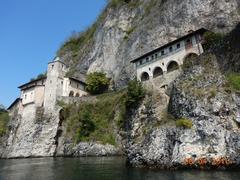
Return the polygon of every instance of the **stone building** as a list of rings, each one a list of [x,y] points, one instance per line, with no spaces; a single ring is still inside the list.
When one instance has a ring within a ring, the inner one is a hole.
[[[8,109],[11,113],[11,109],[15,108],[22,109],[29,104],[33,104],[37,107],[54,108],[58,97],[80,97],[88,94],[85,90],[86,85],[83,81],[70,77],[65,77],[68,70],[66,65],[57,57],[54,61],[48,63],[48,67],[46,77],[39,78],[22,85],[18,87],[21,91],[20,97],[12,103]]]
[[[193,31],[189,31],[188,34],[173,41],[145,54],[138,58],[130,62],[135,64],[137,76],[137,79],[141,81],[149,81],[153,82],[157,81],[158,85],[163,85],[167,84],[171,81],[176,78],[179,73],[180,68],[186,58],[190,56],[197,56],[203,53],[203,35],[207,30],[203,28]]]

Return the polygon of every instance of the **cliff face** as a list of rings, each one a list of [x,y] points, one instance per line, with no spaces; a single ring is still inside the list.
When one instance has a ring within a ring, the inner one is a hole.
[[[71,43],[67,43],[57,52],[71,67],[71,73],[75,72],[75,76],[81,76],[82,73],[97,71],[102,71],[107,72],[108,76],[113,79],[117,87],[125,85],[128,79],[133,77],[135,73],[134,68],[130,61],[135,58],[164,44],[169,41],[185,34],[190,30],[195,30],[202,27],[219,32],[226,32],[232,29],[240,19],[239,1],[235,0],[183,0],[145,0],[135,1],[133,0],[127,3],[119,3],[116,5],[109,4],[96,23],[85,33],[80,36],[73,37]]]
[[[239,32],[236,28],[236,35],[229,41],[237,43],[229,44],[228,49],[222,50],[211,55],[202,56],[198,61],[204,63],[195,65],[182,73],[178,79],[169,87],[168,91],[157,89],[152,89],[152,93],[148,94],[138,109],[127,119],[128,129],[115,130],[119,140],[117,145],[126,151],[129,164],[136,166],[149,166],[166,168],[178,166],[195,167],[212,167],[239,164],[240,139],[237,118],[240,106],[240,97],[238,92],[230,92],[226,86],[226,78],[222,73],[229,70],[239,72],[240,67],[239,60]],[[127,3],[114,4],[110,3],[94,25],[84,33],[73,37],[57,52],[72,69],[68,73],[73,73],[77,76],[81,76],[87,72],[104,71],[113,79],[117,87],[122,87],[135,73],[131,60],[159,46],[184,34],[189,30],[203,27],[221,32],[228,32],[240,21],[239,0],[145,0],[136,1],[132,0]],[[97,142],[82,142],[75,144],[72,137],[65,139],[66,127],[66,122],[62,123],[59,117],[60,107],[56,106],[55,112],[48,112],[43,109],[37,109],[31,105],[26,108],[21,116],[15,116],[10,120],[8,139],[4,145],[2,157],[57,156],[111,155],[118,154],[120,150],[112,145],[103,145]],[[192,127],[188,129],[181,127],[176,127],[176,120],[183,117],[192,122]],[[109,118],[109,122],[119,116],[114,108],[115,114]]]
[[[226,76],[222,74],[216,56],[211,54],[206,54],[195,60],[202,63],[193,66],[189,69],[184,71],[171,86],[168,93],[170,97],[169,103],[162,102],[168,106],[168,115],[161,117],[155,112],[159,112],[159,106],[153,107],[146,112],[154,112],[147,115],[139,108],[132,118],[134,119],[130,133],[133,141],[130,144],[128,150],[128,162],[132,165],[142,167],[148,166],[158,168],[177,168],[181,167],[194,168],[223,168],[235,166],[239,166],[240,161],[239,156],[240,147],[239,140],[240,139],[239,132],[240,97],[239,92],[230,90],[228,85]],[[149,130],[145,136],[138,135],[132,136],[138,132],[143,132],[144,129],[149,128],[149,123],[143,123],[143,118],[156,122],[156,118],[152,120],[152,117],[158,117],[157,119],[160,123]],[[183,117],[185,122],[190,123],[190,126],[182,124],[179,128],[177,121],[183,121]],[[167,112],[160,109],[160,114],[163,115]],[[146,110],[147,106],[143,103],[142,107]],[[140,142],[135,140],[140,138]]]
[[[6,141],[3,142],[5,147],[1,153],[3,158],[10,158],[31,157],[54,156],[56,147],[56,140],[55,138],[57,134],[59,119],[59,115],[58,110],[49,112],[41,108],[35,108],[34,104],[26,106],[21,114],[16,113],[10,120],[9,128],[8,137]]]

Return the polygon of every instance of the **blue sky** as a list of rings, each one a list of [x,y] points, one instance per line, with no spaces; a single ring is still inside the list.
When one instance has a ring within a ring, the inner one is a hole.
[[[73,31],[79,31],[83,30],[94,22],[96,18],[104,7],[105,7],[107,0],[0,0],[0,103],[6,106],[9,106],[13,100],[19,96],[19,91],[17,87],[22,84],[28,82],[31,78],[36,76],[40,73],[45,71],[47,67],[47,63],[55,57],[56,52],[62,43],[70,36]]]

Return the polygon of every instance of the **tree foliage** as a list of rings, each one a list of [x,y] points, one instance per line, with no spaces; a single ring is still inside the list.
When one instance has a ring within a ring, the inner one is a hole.
[[[136,78],[133,80],[129,81],[127,89],[127,95],[126,106],[131,108],[132,107],[136,107],[141,100],[145,97],[145,91],[140,81],[139,82]]]
[[[93,117],[91,117],[91,113],[89,109],[85,109],[87,110],[81,111],[81,113],[79,113],[79,117],[78,118],[80,119],[78,119],[80,123],[80,125],[77,130],[77,137],[78,135],[77,139],[80,141],[84,139],[84,137],[89,137],[90,134],[95,131],[95,127],[96,129],[94,122],[92,120]]]
[[[7,131],[7,125],[9,120],[9,116],[8,112],[4,111],[6,110],[1,110],[3,111],[0,111],[0,137],[2,137]]]
[[[4,106],[1,104],[0,105],[0,112],[2,112],[6,111]]]
[[[220,48],[226,43],[222,42],[224,41],[224,35],[220,33],[208,32],[207,31],[204,35],[205,44],[205,48],[209,50],[209,49],[213,49]]]
[[[229,86],[232,91],[240,91],[240,74],[238,73],[231,73],[227,75],[227,84],[225,85]]]
[[[110,83],[110,80],[107,78],[105,73],[99,72],[93,72],[95,73],[91,73],[87,75],[86,84],[87,82],[87,88],[86,86],[87,91],[88,91],[92,94],[100,94],[106,91],[107,90]]]

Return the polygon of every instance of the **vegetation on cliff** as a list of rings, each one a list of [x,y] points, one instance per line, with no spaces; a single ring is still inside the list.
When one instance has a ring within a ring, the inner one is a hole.
[[[110,81],[106,76],[106,74],[101,72],[95,72],[88,74],[86,79],[86,83],[87,85],[86,90],[92,94],[100,94],[106,91],[108,88]]]
[[[77,104],[69,104],[63,106],[64,117],[64,121],[67,127],[67,136],[72,137],[75,143],[82,141],[89,141],[100,142],[104,144],[108,143],[109,144],[115,145],[115,136],[114,132],[115,126],[119,120],[114,118],[116,112],[119,111],[119,116],[126,114],[122,111],[125,111],[124,104],[125,99],[126,91],[121,91],[119,92],[108,93],[97,96],[95,100],[85,102],[81,102]],[[122,119],[122,116],[117,118]]]
[[[0,137],[2,137],[7,131],[7,126],[9,119],[9,115],[7,111],[5,110],[3,106],[0,106]]]
[[[128,117],[128,113],[131,109],[136,107],[144,97],[145,92],[140,82],[136,80],[131,80],[129,84],[128,88],[120,91],[114,92],[110,92],[95,96],[95,98],[91,100],[80,102],[77,104],[69,104],[59,103],[63,108],[62,115],[67,127],[67,137],[72,137],[74,142],[77,143],[83,141],[89,141],[100,142],[104,144],[108,143],[109,144],[116,145],[116,134],[125,124]]]
[[[180,119],[176,121],[176,125],[177,127],[181,127],[188,128],[188,129],[192,128],[193,125],[191,120],[182,118],[183,119]]]

